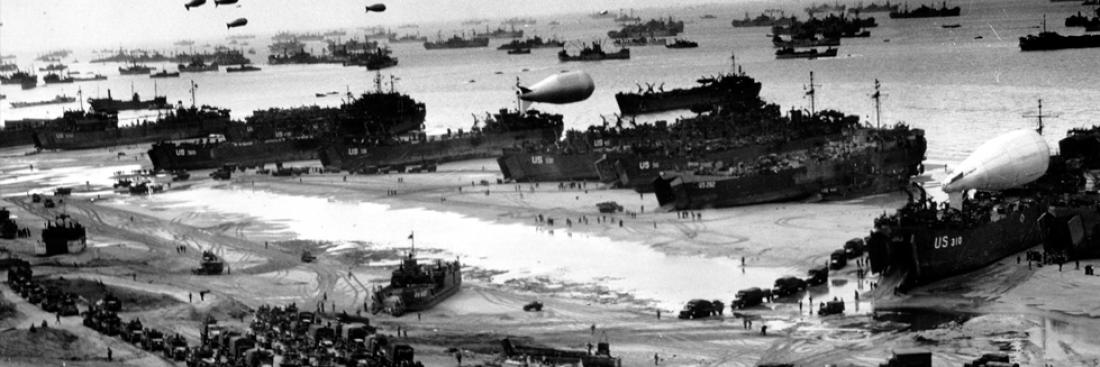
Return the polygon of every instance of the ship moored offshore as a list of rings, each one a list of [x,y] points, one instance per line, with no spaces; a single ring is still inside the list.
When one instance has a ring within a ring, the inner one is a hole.
[[[761,84],[753,79],[742,74],[731,73],[719,75],[715,77],[704,77],[697,80],[699,85],[691,88],[679,89],[665,91],[662,85],[655,89],[652,83],[643,89],[639,84],[637,93],[629,93],[619,92],[614,95],[622,115],[632,115],[680,109],[697,108],[708,111],[710,106],[728,99],[739,100],[757,97],[761,88]]]

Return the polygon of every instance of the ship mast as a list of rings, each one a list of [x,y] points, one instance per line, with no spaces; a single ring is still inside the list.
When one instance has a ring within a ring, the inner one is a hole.
[[[876,123],[876,128],[881,128],[881,100],[880,83],[878,79],[875,79],[874,83],[874,87],[875,91],[872,95],[872,99],[873,99],[875,103]]]
[[[1043,132],[1044,126],[1043,117],[1058,117],[1058,114],[1043,114],[1042,99],[1038,99],[1038,114],[1026,114],[1022,117],[1033,117],[1037,118],[1037,124],[1036,131],[1041,135]]]
[[[814,75],[813,71],[810,71],[810,84],[806,87],[807,91],[805,95],[809,97],[811,106],[810,107],[811,117],[816,114],[816,104],[815,106],[816,100],[815,101],[816,93],[816,86],[817,86],[814,82]]]
[[[382,87],[380,70],[375,72],[377,73],[376,74],[374,80],[375,85],[376,89],[376,93],[381,94],[382,92]]]
[[[195,108],[196,104],[195,93],[196,85],[192,79],[190,82],[191,87],[190,90],[192,102],[192,108]]]

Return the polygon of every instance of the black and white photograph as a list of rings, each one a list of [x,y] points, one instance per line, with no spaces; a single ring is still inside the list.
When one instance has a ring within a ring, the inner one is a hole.
[[[1100,131],[1100,4],[1095,0],[275,0],[3,0],[0,9],[0,273],[0,366],[267,367],[569,367],[684,366],[787,367],[1100,367]]]

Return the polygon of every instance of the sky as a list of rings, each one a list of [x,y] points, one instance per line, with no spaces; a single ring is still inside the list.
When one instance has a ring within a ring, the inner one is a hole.
[[[533,0],[241,0],[235,5],[214,7],[213,0],[189,11],[184,8],[185,0],[1,0],[0,8],[0,53],[39,51],[67,48],[129,47],[144,43],[196,39],[222,38],[234,34],[269,34],[284,30],[292,31],[363,27],[379,25],[395,26],[410,23],[419,24],[432,22],[478,18],[498,18],[591,12],[616,9],[679,6],[712,3],[716,0]],[[379,2],[386,4],[388,9],[382,13],[366,13],[365,6]],[[224,24],[241,17],[248,19],[248,26],[228,30]]]

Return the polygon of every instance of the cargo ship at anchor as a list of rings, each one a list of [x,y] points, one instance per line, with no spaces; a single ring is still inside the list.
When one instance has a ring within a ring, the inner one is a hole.
[[[1038,245],[1044,245],[1049,255],[1071,257],[1086,254],[1094,256],[1100,247],[1096,230],[1100,220],[1095,209],[1100,200],[1088,183],[1096,180],[1095,151],[1077,151],[1073,149],[1074,134],[1058,143],[1066,150],[1052,157],[1042,136],[1031,130],[1018,130],[998,137],[979,147],[945,182],[944,189],[950,196],[949,202],[938,203],[928,198],[921,187],[914,184],[908,203],[896,212],[876,218],[868,243],[872,271],[882,274],[883,279],[897,281],[897,290],[903,291],[944,278],[969,272]],[[1088,141],[1095,142],[1100,135],[1095,128],[1087,132]]]
[[[735,98],[740,99],[745,95],[755,96],[759,94],[762,85],[751,78],[735,73],[723,74],[716,77],[705,77],[697,80],[699,85],[691,88],[675,89],[668,91],[663,91],[663,85],[655,92],[653,85],[649,85],[644,90],[639,84],[637,93],[616,93],[615,98],[621,113],[625,115],[633,115],[673,110],[682,109],[709,107],[726,99],[733,95],[743,95]]]
[[[168,103],[165,96],[157,96],[149,100],[141,100],[138,94],[134,93],[130,101],[113,99],[110,88],[108,91],[108,98],[89,98],[88,102],[93,110],[103,112],[114,113],[123,110],[170,109],[172,105]]]
[[[434,42],[425,41],[423,44],[426,50],[448,49],[459,48],[472,48],[487,47],[489,42],[489,37],[480,37],[464,38],[454,34],[451,38],[445,40],[440,36],[438,40]]]
[[[376,288],[371,295],[371,312],[375,314],[384,311],[394,316],[400,316],[406,313],[427,310],[460,291],[462,280],[461,264],[457,260],[450,262],[438,260],[433,264],[419,264],[412,251],[392,273],[389,286]]]

